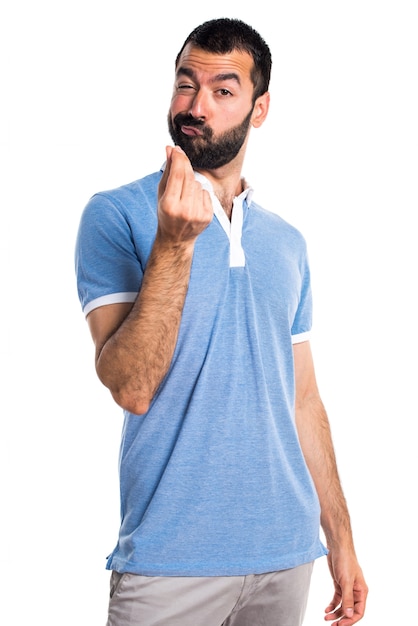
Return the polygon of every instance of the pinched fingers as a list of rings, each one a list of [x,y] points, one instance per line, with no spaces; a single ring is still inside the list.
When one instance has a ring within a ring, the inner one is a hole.
[[[166,166],[161,180],[159,185],[158,194],[160,200],[164,195],[169,196],[177,197],[181,195],[182,190],[185,179],[191,176],[193,177],[193,171],[190,162],[184,152],[179,147],[167,146],[166,149]]]
[[[167,147],[167,164],[158,189],[158,218],[160,234],[167,238],[176,242],[187,241],[197,237],[209,224],[213,216],[212,204],[208,193],[195,178],[193,170],[189,160],[183,151],[177,147],[172,148]]]

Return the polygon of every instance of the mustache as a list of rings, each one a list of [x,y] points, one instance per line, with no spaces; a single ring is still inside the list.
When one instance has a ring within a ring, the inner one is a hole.
[[[190,114],[186,114],[178,113],[174,118],[173,123],[180,126],[183,125],[194,127],[202,127],[206,124],[204,121],[194,117]]]

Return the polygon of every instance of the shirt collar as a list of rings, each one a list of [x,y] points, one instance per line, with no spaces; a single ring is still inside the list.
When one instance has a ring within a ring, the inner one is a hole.
[[[254,190],[247,182],[244,178],[242,178],[243,190],[237,197],[243,202],[245,199],[247,202],[247,206],[249,207],[252,201]],[[194,171],[195,179],[201,183],[203,188],[213,195],[213,187],[209,179],[202,174],[198,172]],[[162,173],[164,171],[166,166],[166,162],[164,162],[161,168]]]

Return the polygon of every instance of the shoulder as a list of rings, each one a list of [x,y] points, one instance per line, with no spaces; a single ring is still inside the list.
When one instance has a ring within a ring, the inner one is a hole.
[[[277,213],[266,209],[253,201],[250,206],[250,212],[257,225],[257,232],[262,232],[264,236],[271,238],[277,241],[280,240],[281,244],[286,244],[292,247],[296,247],[302,250],[306,250],[306,241],[304,236],[300,230],[282,217]]]
[[[111,189],[100,191],[94,194],[89,200],[86,206],[85,210],[95,213],[111,208],[124,214],[129,214],[132,210],[136,210],[139,206],[150,205],[155,207],[155,202],[157,195],[158,184],[161,178],[162,172],[158,171],[130,183]]]

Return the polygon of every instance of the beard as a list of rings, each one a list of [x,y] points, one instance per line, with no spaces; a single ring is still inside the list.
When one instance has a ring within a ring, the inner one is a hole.
[[[194,169],[199,169],[210,170],[219,168],[229,163],[236,157],[244,143],[250,126],[250,122],[253,108],[245,118],[242,123],[226,131],[219,136],[214,138],[213,130],[202,121],[190,115],[178,113],[172,121],[170,113],[168,115],[168,126],[171,137],[174,143],[182,148],[188,157]],[[183,125],[197,128],[203,134],[192,136],[186,135],[180,130]]]

